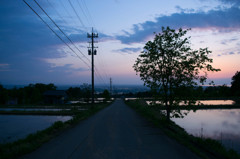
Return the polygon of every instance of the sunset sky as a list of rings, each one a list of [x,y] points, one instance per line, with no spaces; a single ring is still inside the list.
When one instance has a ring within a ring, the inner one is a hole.
[[[69,38],[74,42],[73,46],[67,39],[50,20],[33,0],[25,0],[42,18],[74,51],[70,50],[22,0],[0,0],[0,84],[14,84],[16,85],[34,83],[74,84],[91,83],[90,57],[87,52],[89,44],[87,33],[91,33],[92,27],[99,36],[96,40],[97,54],[95,57],[96,76],[95,80],[96,84],[103,84],[108,85],[110,76],[115,84],[141,84],[143,83],[136,74],[132,67],[146,42],[153,39],[154,32],[160,32],[162,26],[169,26],[175,29],[182,28],[186,29],[191,28],[187,35],[191,37],[191,45],[193,49],[203,48],[208,47],[212,52],[213,66],[222,70],[221,72],[209,74],[209,78],[219,85],[226,84],[230,85],[232,76],[238,71],[240,71],[240,0],[170,0],[166,1],[160,0],[36,0],[39,4]]]

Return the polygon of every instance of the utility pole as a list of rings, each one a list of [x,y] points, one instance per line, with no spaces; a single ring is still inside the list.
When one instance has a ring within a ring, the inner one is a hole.
[[[90,38],[91,38],[91,42],[88,43],[91,43],[91,47],[89,47],[88,51],[88,55],[91,55],[92,57],[92,104],[94,104],[94,55],[96,55],[97,51],[94,46],[95,40],[94,42],[94,38],[98,38],[98,34],[97,33],[93,33],[93,29],[92,27],[92,32],[91,34],[87,33],[87,37]]]
[[[110,78],[110,96],[112,96],[112,78]]]

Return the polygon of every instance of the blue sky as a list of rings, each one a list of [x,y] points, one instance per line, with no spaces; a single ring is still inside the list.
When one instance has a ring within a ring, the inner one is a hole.
[[[73,46],[68,40],[48,18],[34,1],[25,0],[48,24],[75,52],[73,52],[46,26],[22,0],[12,1],[0,0],[0,84],[23,84],[36,83],[75,84],[90,83],[91,79],[90,58],[87,53],[88,42],[87,33],[91,32],[92,26],[99,35],[97,46],[97,56],[95,56],[96,76],[95,80],[96,84],[103,84],[108,85],[110,76],[115,84],[143,84],[134,71],[132,67],[143,47],[146,42],[153,39],[154,32],[159,32],[162,26],[169,26],[176,29],[180,28],[193,28],[187,35],[191,37],[192,47],[195,49],[207,47],[213,51],[211,57],[214,61],[213,66],[222,69],[222,71],[214,74],[209,74],[209,78],[217,84],[230,84],[231,78],[240,68],[240,0],[171,0],[167,1],[151,0],[105,0],[101,1],[91,0],[36,0],[55,22],[74,43]],[[80,57],[78,58],[75,53]]]

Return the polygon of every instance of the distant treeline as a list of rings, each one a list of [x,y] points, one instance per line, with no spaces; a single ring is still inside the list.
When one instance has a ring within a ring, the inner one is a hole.
[[[36,84],[29,84],[29,85],[22,88],[18,88],[16,87],[11,89],[7,89],[5,88],[0,84],[0,104],[7,104],[11,105],[20,104],[44,104],[44,92],[51,90],[55,90],[58,88],[53,84],[46,84],[38,83]],[[89,101],[91,97],[91,85],[85,84],[82,85],[78,87],[71,87],[65,91],[67,95],[67,99],[70,100],[77,100],[84,99],[85,101]],[[110,93],[106,90],[103,91],[103,92],[95,96],[107,99],[111,98],[110,97]]]
[[[180,98],[217,98],[232,97],[237,96],[239,95],[235,93],[235,91],[233,92],[231,87],[230,87],[226,85],[221,85],[223,86],[215,86],[201,87],[203,86],[195,87],[183,88],[179,88],[175,95],[179,97]],[[146,92],[128,93],[124,94],[121,96],[128,97],[135,97],[139,98],[148,97],[152,97],[157,94],[152,91],[144,91]],[[161,93],[158,92],[157,96],[161,96]]]
[[[29,85],[22,88],[18,88],[6,89],[1,85],[0,86],[0,104],[34,104],[43,102],[43,93],[48,90],[56,90],[57,87],[53,84],[44,84],[38,83],[36,84],[29,84]]]
[[[44,92],[51,90],[55,90],[58,88],[53,84],[44,84],[39,83],[35,84],[30,84],[22,88],[17,88],[7,89],[0,85],[0,105],[7,104],[11,105],[18,104],[44,104]],[[175,95],[181,98],[194,98],[198,99],[203,98],[219,98],[238,97],[240,96],[239,92],[225,85],[220,86],[199,87],[185,88],[181,88],[177,90]],[[90,101],[91,97],[91,85],[84,84],[77,87],[71,87],[66,90],[67,98],[69,100],[79,100]],[[151,98],[157,95],[151,91],[145,91],[143,92],[131,93],[117,94],[113,94],[113,97],[131,97],[144,98],[148,97]],[[102,98],[109,99],[111,94],[105,89],[102,93],[94,95],[97,98]],[[161,96],[161,93],[158,93],[157,96]]]

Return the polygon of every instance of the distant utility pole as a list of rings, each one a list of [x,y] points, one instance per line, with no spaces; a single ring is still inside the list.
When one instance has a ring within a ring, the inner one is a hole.
[[[96,55],[97,51],[94,46],[95,40],[94,42],[94,38],[98,38],[98,34],[97,33],[93,33],[93,29],[92,27],[92,32],[91,34],[87,33],[87,37],[90,38],[91,38],[91,42],[88,43],[91,43],[91,47],[87,47],[89,48],[88,51],[88,55],[91,55],[92,57],[92,104],[94,104],[94,55]]]
[[[110,95],[112,95],[112,78],[110,78]]]

